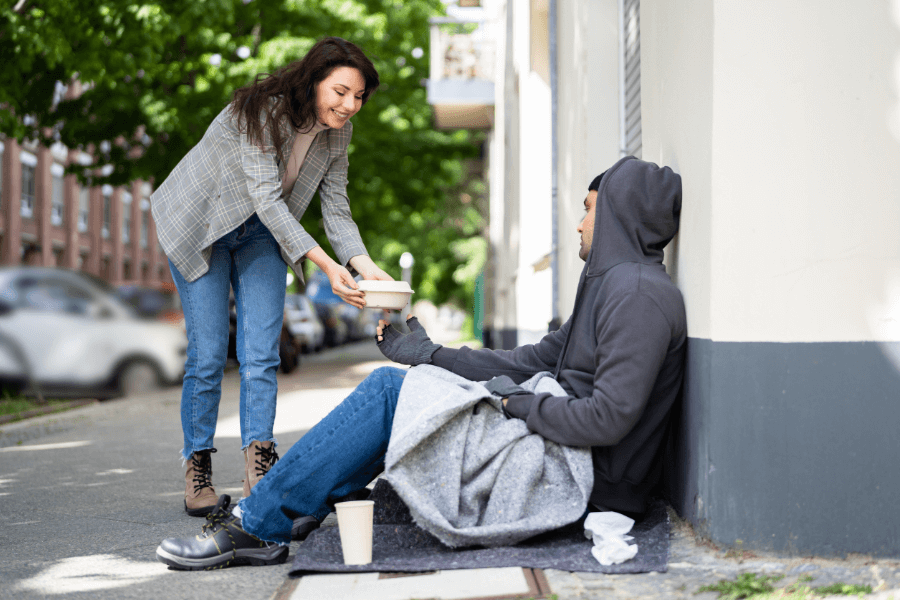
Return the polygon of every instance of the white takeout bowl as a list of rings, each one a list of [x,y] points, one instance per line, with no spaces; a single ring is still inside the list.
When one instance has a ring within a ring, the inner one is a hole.
[[[358,282],[359,289],[365,292],[366,308],[377,308],[398,310],[402,310],[409,302],[413,291],[407,282],[403,281],[362,280]]]

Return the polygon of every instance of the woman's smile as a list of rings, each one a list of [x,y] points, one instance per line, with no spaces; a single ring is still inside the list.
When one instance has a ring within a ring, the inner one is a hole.
[[[317,114],[319,121],[323,124],[333,128],[342,128],[348,119],[358,112],[362,105],[362,96],[365,90],[365,80],[359,69],[343,66],[334,69],[329,76],[322,80],[317,87]]]

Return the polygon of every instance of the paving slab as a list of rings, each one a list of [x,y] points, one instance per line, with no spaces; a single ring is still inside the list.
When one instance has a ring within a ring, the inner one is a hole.
[[[435,600],[470,600],[491,597],[529,594],[532,590],[522,568],[492,568],[484,569],[445,571],[409,576],[384,578],[378,573],[331,574],[306,576],[300,579],[295,590],[287,597],[291,600],[302,600],[315,597],[320,600],[407,600],[411,598],[427,598]]]

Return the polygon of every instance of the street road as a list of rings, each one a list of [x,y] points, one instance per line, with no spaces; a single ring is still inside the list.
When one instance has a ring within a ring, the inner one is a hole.
[[[187,516],[183,509],[183,469],[181,465],[180,386],[153,394],[103,403],[66,414],[0,428],[0,599],[57,598],[73,599],[172,598],[269,599],[286,579],[289,564],[271,567],[244,567],[206,572],[175,571],[156,561],[155,548],[164,537],[195,535],[205,520]],[[304,356],[301,367],[289,375],[279,374],[279,400],[275,430],[282,454],[376,367],[388,364],[370,340]],[[237,416],[239,376],[235,368],[226,373],[213,458],[213,480],[218,493],[228,493],[236,500],[241,494],[243,461]]]

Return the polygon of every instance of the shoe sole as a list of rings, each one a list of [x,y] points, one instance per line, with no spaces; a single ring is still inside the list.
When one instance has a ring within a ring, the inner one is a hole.
[[[287,559],[289,552],[289,547],[276,545],[268,548],[258,548],[238,550],[233,558],[231,553],[203,559],[190,559],[173,555],[158,547],[156,553],[159,561],[176,569],[183,570],[209,570],[241,565],[260,566],[283,564]]]
[[[185,499],[184,506],[185,511],[189,516],[198,517],[203,517],[207,515],[212,512],[215,508],[215,504],[209,506],[192,509],[189,509]]]

